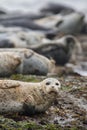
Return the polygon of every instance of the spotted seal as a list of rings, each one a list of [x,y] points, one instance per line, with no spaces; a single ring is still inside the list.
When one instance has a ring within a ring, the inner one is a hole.
[[[50,107],[56,98],[57,97],[58,97],[60,87],[61,87],[60,83],[57,79],[53,78],[48,78],[40,82],[35,83],[27,82],[18,81],[12,80],[0,80],[0,113],[15,112],[24,112],[28,114],[33,114],[37,112],[37,113],[44,112]]]

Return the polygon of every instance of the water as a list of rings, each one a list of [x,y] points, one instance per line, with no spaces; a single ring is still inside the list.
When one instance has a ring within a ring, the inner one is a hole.
[[[8,11],[22,11],[20,10],[25,11],[29,11],[33,12],[31,11],[35,12],[39,10],[37,9],[40,9],[44,4],[45,6],[48,2],[52,2],[63,3],[72,7],[76,9],[77,10],[81,11],[85,13],[87,13],[87,0],[60,0],[62,1],[58,0],[0,0],[0,7],[6,9]]]

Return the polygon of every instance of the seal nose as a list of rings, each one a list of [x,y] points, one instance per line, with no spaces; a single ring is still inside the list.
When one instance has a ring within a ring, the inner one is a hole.
[[[54,86],[51,87],[54,88]]]

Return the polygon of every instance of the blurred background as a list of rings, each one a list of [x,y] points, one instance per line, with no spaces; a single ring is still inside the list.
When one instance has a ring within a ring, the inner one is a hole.
[[[60,3],[71,6],[72,7],[77,10],[81,11],[85,13],[87,13],[87,0],[0,0],[0,7],[6,9],[7,11],[11,11],[15,10],[16,11],[17,10],[22,11],[20,10],[25,11],[36,11],[34,12],[38,11],[38,9],[42,7],[44,5],[49,2],[51,2],[55,3],[53,2]]]
[[[43,128],[47,128],[46,130],[58,130],[58,128],[61,130],[87,130],[87,0],[0,0],[0,78],[5,78],[23,81],[30,82],[30,81],[34,82],[39,81],[47,77],[56,77],[61,83],[63,93],[58,98],[54,103],[50,109],[46,113],[39,115],[34,115],[33,117],[17,115],[19,114],[17,112],[16,115],[8,113],[2,117],[0,115],[0,130],[2,129],[5,130],[5,128],[11,130],[19,128],[23,128],[22,130],[44,130]],[[34,127],[35,123],[40,125],[40,127]],[[34,121],[34,124],[29,124],[30,121]],[[8,120],[5,117],[13,119],[13,120]],[[12,126],[12,129],[9,128]],[[16,122],[12,121],[15,120]]]

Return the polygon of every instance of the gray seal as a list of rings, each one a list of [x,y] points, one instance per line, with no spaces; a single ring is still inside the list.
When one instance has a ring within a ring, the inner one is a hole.
[[[20,63],[16,68],[14,73],[13,74],[17,73],[20,74],[28,74],[43,75],[47,75],[47,74],[52,72],[54,70],[55,66],[55,62],[53,60],[49,60],[49,59],[41,55],[36,53],[33,51],[29,49],[0,49],[0,54],[2,54],[2,60],[3,64],[5,64],[3,60],[3,56],[4,58],[3,54],[4,52],[4,55],[7,55],[8,52],[12,57],[12,55],[16,56],[17,55],[20,59],[21,62]],[[4,70],[6,70],[6,66],[5,65]],[[1,68],[0,68],[1,71],[3,69]],[[9,63],[10,65],[10,60]],[[4,73],[3,74],[4,76]]]

